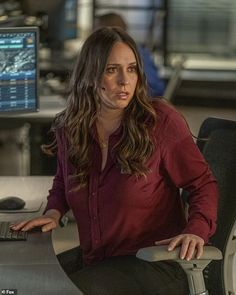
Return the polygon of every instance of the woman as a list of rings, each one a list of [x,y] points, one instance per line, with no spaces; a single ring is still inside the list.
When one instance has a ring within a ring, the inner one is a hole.
[[[47,205],[44,216],[28,221],[23,221],[13,226],[15,230],[29,230],[36,226],[42,226],[42,231],[49,231],[57,226],[61,217],[71,208],[77,221],[84,263],[84,267],[75,271],[70,275],[75,284],[86,294],[118,295],[133,294],[175,294],[178,287],[178,294],[188,294],[188,287],[185,275],[177,263],[171,262],[148,263],[137,259],[135,254],[139,248],[156,244],[166,244],[170,251],[180,245],[180,258],[190,260],[195,250],[197,258],[201,256],[204,245],[215,230],[217,199],[217,191],[215,181],[193,140],[184,120],[174,109],[161,100],[151,103],[147,95],[146,83],[136,45],[129,35],[120,28],[101,28],[91,34],[84,44],[77,61],[71,81],[70,94],[66,108],[54,121],[55,142],[43,148],[49,153],[57,153],[58,165],[52,188],[49,194]],[[183,188],[189,192],[189,217],[187,221],[179,193],[179,188]]]

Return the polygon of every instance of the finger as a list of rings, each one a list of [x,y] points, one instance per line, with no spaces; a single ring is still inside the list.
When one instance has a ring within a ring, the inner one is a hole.
[[[52,222],[47,224],[43,226],[42,227],[42,232],[47,232],[57,227],[56,223],[53,221]]]
[[[203,254],[203,250],[204,242],[199,242],[197,245],[197,247],[196,258],[199,259]]]
[[[164,239],[166,240],[157,241],[156,240],[155,245],[165,245],[169,244],[172,239]]]
[[[172,251],[173,250],[178,246],[180,245],[182,240],[182,236],[178,236],[172,239],[171,240],[168,247],[168,251]]]
[[[43,218],[39,219],[34,219],[30,221],[22,228],[20,229],[23,231],[27,231],[35,227],[41,226],[51,222],[53,220],[50,218]]]
[[[17,222],[19,223],[14,223],[10,225],[10,228],[14,230],[19,230],[26,225],[29,221],[30,220],[24,220],[26,221]]]
[[[190,241],[189,237],[185,237],[182,241],[182,244],[180,250],[180,257],[181,259],[185,259],[186,257],[186,256],[188,249]]]
[[[195,240],[191,240],[189,243],[187,250],[186,255],[185,257],[187,261],[191,260],[193,258],[195,250],[196,250],[196,242]]]

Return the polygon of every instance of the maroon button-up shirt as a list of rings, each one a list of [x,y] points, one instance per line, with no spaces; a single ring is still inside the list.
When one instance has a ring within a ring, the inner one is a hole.
[[[153,154],[147,162],[147,166],[151,169],[151,173],[146,178],[142,177],[138,179],[134,176],[123,174],[117,164],[112,148],[121,136],[122,127],[110,135],[107,162],[105,168],[101,173],[102,156],[98,142],[95,135],[93,145],[93,164],[89,178],[89,185],[77,192],[70,192],[71,185],[67,178],[73,171],[74,167],[68,160],[67,147],[63,132],[59,130],[57,134],[58,152],[58,165],[52,188],[50,191],[46,210],[51,209],[58,209],[63,216],[70,207],[77,221],[80,239],[80,243],[84,253],[85,262],[92,263],[111,256],[133,254],[141,247],[154,245],[155,241],[165,239],[183,233],[190,233],[200,236],[206,241],[214,233],[216,225],[217,197],[217,190],[215,181],[206,163],[194,142],[186,123],[178,112],[161,100],[154,104],[158,117],[158,122],[155,130],[156,148]],[[183,188],[190,193],[189,219],[186,220],[180,195],[179,188]]]

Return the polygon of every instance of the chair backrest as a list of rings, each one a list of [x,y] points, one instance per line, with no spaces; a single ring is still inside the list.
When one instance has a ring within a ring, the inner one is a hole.
[[[212,238],[211,243],[222,251],[224,257],[224,261],[213,261],[206,270],[207,274],[206,280],[206,284],[210,294],[218,295],[216,294],[229,294],[223,292],[222,285],[224,289],[227,279],[224,279],[225,267],[232,267],[231,262],[227,262],[227,260],[232,259],[232,253],[227,253],[228,244],[233,242],[232,229],[235,229],[236,217],[236,121],[232,121],[218,118],[208,118],[203,123],[200,129],[197,143],[206,160],[209,164],[214,175],[217,180],[219,191],[219,204],[217,224],[217,228],[216,232]],[[235,254],[236,249],[232,250]],[[201,140],[201,138],[205,139],[207,140]]]

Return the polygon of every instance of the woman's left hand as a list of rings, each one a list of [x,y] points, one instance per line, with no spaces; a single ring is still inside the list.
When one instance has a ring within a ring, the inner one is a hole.
[[[204,240],[200,237],[196,235],[192,234],[181,234],[172,238],[159,241],[155,242],[155,245],[168,245],[168,251],[171,251],[175,249],[175,247],[180,246],[180,258],[182,259],[191,260],[193,257],[196,250],[195,258],[199,259],[203,253]]]

